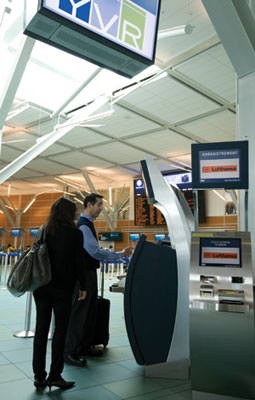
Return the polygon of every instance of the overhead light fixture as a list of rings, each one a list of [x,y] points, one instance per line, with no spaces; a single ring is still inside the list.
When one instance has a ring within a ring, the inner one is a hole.
[[[34,203],[36,199],[36,197],[34,197],[25,208],[23,211],[24,214],[32,205]]]
[[[116,110],[111,109],[111,110],[104,112],[92,115],[93,116],[89,117],[84,120],[78,121],[74,123],[70,124],[66,123],[56,125],[55,129],[57,130],[62,128],[74,125],[75,126],[80,126],[87,125],[87,122],[89,122],[97,120],[103,118],[109,117],[113,115],[115,111]]]
[[[225,197],[222,196],[218,191],[214,190],[213,191],[214,193],[225,202],[227,202],[225,198]]]
[[[76,197],[72,198],[78,202],[83,205],[83,201],[82,201]]]
[[[185,34],[191,34],[194,28],[192,25],[188,24],[186,25],[181,25],[179,26],[158,31],[158,40],[164,39],[165,38],[177,36]]]

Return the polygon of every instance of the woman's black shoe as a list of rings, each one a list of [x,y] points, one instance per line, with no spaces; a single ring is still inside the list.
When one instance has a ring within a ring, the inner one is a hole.
[[[40,379],[35,379],[34,382],[34,386],[36,387],[37,391],[42,390],[46,388],[48,384],[46,380],[44,379],[38,380]]]
[[[57,387],[61,389],[68,389],[74,386],[75,384],[75,382],[73,381],[65,381],[61,376],[60,378],[56,380],[52,380],[48,378],[47,380],[47,384],[51,392],[51,387],[53,386]]]

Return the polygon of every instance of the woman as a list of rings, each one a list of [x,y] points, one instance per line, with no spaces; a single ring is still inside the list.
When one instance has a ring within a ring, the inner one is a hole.
[[[72,303],[72,296],[76,280],[79,280],[80,288],[78,300],[84,300],[86,296],[85,267],[85,263],[82,232],[74,225],[76,206],[71,200],[61,197],[52,205],[48,220],[46,227],[46,241],[51,265],[52,275],[52,281],[48,284],[35,290],[33,294],[36,306],[36,326],[33,350],[33,369],[35,377],[34,384],[37,390],[47,387],[55,386],[63,389],[67,389],[73,386],[76,382],[66,382],[61,376],[64,364],[63,355],[67,329]],[[55,329],[52,341],[52,359],[48,378],[46,379],[47,374],[45,370],[46,352],[48,334],[53,310],[55,317]]]

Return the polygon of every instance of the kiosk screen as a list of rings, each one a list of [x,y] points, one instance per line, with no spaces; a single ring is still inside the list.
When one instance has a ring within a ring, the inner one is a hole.
[[[154,238],[156,242],[161,240],[165,240],[166,239],[166,235],[164,234],[156,234],[155,233]]]
[[[225,267],[232,267],[240,268],[242,267],[241,258],[241,239],[215,238],[200,238],[200,266]]]
[[[129,240],[132,241],[139,241],[140,235],[139,233],[130,233],[129,236]]]

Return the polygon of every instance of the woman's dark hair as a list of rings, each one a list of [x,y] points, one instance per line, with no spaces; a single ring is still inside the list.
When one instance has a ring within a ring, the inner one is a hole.
[[[54,202],[51,208],[47,223],[46,228],[47,233],[49,233],[53,236],[57,235],[61,229],[64,225],[68,225],[75,226],[74,221],[76,211],[76,207],[75,203],[71,200],[65,197],[61,197]]]
[[[84,199],[83,205],[84,203],[84,208],[86,208],[89,202],[90,203],[93,205],[95,204],[98,198],[101,199],[103,198],[103,196],[99,194],[95,193],[90,193],[92,194],[87,195]]]

